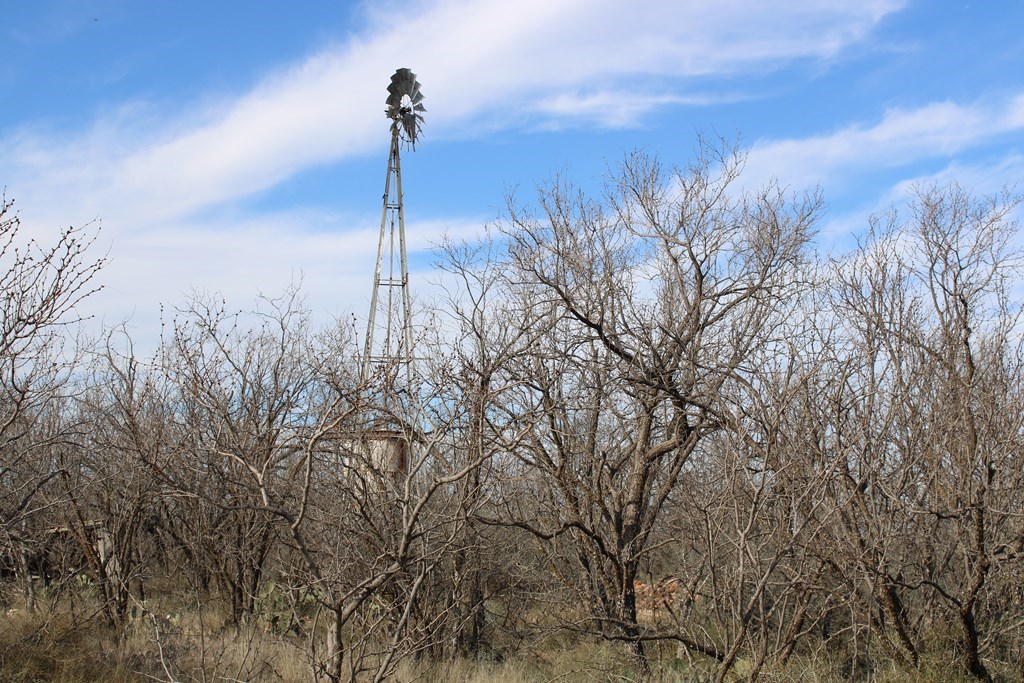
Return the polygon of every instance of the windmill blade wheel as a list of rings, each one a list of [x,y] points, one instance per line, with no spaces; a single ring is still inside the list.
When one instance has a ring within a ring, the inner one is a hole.
[[[392,121],[392,132],[402,138],[410,147],[414,147],[421,133],[423,118],[420,112],[425,112],[426,108],[422,104],[424,97],[421,91],[421,85],[417,79],[416,74],[407,68],[399,68],[393,75],[387,90],[389,95],[386,101],[386,114]]]

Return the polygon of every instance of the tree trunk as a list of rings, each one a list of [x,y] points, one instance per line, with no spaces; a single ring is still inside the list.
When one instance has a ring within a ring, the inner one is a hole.
[[[962,665],[967,672],[974,677],[984,681],[992,680],[990,675],[980,658],[978,636],[973,609],[966,609],[960,611],[960,618],[963,637],[961,644],[963,648]]]
[[[332,623],[328,625],[326,641],[325,666],[325,672],[329,682],[338,683],[341,679],[341,673],[344,660],[342,611],[339,609],[333,613],[334,618]]]

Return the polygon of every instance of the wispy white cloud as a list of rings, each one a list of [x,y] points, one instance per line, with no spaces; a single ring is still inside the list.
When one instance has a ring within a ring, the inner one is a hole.
[[[977,195],[996,195],[1006,190],[1020,192],[1023,188],[1015,184],[1018,179],[1024,178],[1024,155],[1017,151],[1012,151],[995,159],[988,160],[984,163],[968,163],[961,161],[953,161],[938,171],[916,175],[905,179],[893,186],[883,200],[888,203],[900,203],[913,195],[915,188],[933,186],[943,186],[954,183]]]
[[[1024,129],[1024,93],[1002,100],[962,104],[948,101],[929,104],[915,109],[895,109],[888,112],[874,125],[851,125],[830,134],[797,139],[759,141],[750,151],[745,168],[745,178],[748,182],[759,183],[773,177],[792,187],[803,187],[826,183],[833,187],[867,169],[903,167],[924,159],[943,159],[974,146],[988,143],[1007,133]]]
[[[867,226],[872,215],[882,215],[894,209],[900,212],[914,197],[916,188],[935,186],[942,187],[954,183],[975,196],[996,196],[1007,190],[1018,193],[1023,189],[1018,185],[1014,185],[1015,179],[1024,178],[1024,155],[1014,150],[1005,151],[1001,150],[974,161],[955,160],[948,162],[943,161],[937,170],[911,174],[903,177],[866,203],[828,214],[820,232],[821,244],[828,250],[841,252],[852,246],[854,236],[862,234]],[[1011,215],[1011,219],[1024,223],[1024,206],[1019,205]],[[1023,238],[1019,245],[1024,248]]]
[[[533,108],[533,112],[542,116],[543,121],[538,127],[545,130],[555,130],[574,125],[589,124],[607,128],[629,128],[640,124],[645,114],[656,108],[674,105],[703,106],[733,101],[741,97],[734,93],[708,94],[659,94],[625,89],[625,90],[574,91],[558,93],[538,101]]]
[[[253,218],[238,218],[227,225],[222,221],[185,220],[139,233],[124,232],[111,252],[112,261],[101,277],[106,288],[80,306],[80,312],[108,325],[130,320],[144,348],[153,348],[159,326],[159,303],[171,308],[185,300],[193,289],[217,293],[236,306],[243,306],[258,293],[276,295],[300,279],[309,305],[321,318],[355,311],[360,313],[368,307],[370,280],[376,255],[379,226],[347,217],[304,211],[293,211]],[[408,249],[413,253],[425,251],[440,243],[443,236],[470,237],[476,234],[484,219],[470,216],[459,221],[412,221],[407,225]],[[414,259],[410,267],[414,270],[427,267],[420,259]],[[421,289],[427,278],[416,273],[415,280]],[[322,229],[331,226],[346,225],[346,229]]]

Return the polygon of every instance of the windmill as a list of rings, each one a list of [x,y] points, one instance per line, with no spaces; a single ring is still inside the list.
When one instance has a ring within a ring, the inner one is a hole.
[[[360,368],[360,380],[366,382],[378,366],[393,371],[404,364],[407,374],[411,374],[412,349],[411,304],[408,277],[400,155],[402,143],[413,151],[421,132],[425,108],[422,102],[424,98],[415,74],[409,68],[400,68],[395,72],[388,87],[386,115],[391,121],[391,141],[384,195],[376,263],[364,351]]]

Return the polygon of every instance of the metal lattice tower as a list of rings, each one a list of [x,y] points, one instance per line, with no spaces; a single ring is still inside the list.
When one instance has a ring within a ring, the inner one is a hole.
[[[412,349],[411,304],[406,246],[400,154],[401,142],[413,150],[420,133],[425,109],[419,83],[411,70],[402,67],[393,75],[388,90],[386,116],[392,120],[391,141],[373,286],[360,378],[365,382],[378,366],[387,366],[391,371],[404,364],[407,373],[411,373]]]

